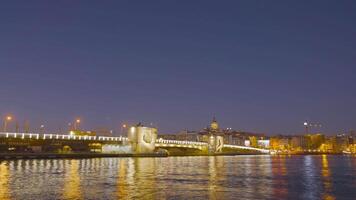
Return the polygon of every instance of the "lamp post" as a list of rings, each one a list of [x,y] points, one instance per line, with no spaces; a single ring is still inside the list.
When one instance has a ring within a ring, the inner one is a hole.
[[[7,131],[7,127],[8,123],[12,120],[12,117],[10,116],[6,116],[4,120],[4,124],[3,131],[6,132]]]
[[[121,135],[123,135],[124,129],[126,129],[127,125],[126,124],[122,124],[121,129],[120,133],[121,131]]]
[[[305,131],[307,135],[309,131],[308,127],[309,125],[307,121],[305,121],[303,125],[305,126]]]
[[[79,118],[78,117],[75,121],[74,125],[74,129],[77,130],[79,130],[79,126],[81,122],[81,119]]]
[[[316,123],[312,122],[314,123],[306,121],[305,121],[303,125],[305,126],[305,130],[306,134],[309,134],[309,132],[312,132],[312,128],[320,128],[323,126],[319,123]]]
[[[44,130],[45,126],[43,125],[41,125],[40,128],[40,133],[43,134],[44,134]]]
[[[72,128],[72,123],[69,122],[68,125],[68,131],[72,131],[73,127]]]

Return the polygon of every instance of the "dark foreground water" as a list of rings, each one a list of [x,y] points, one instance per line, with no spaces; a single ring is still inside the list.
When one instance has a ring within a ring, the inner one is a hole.
[[[193,157],[143,158],[107,158],[85,159],[43,160],[30,160],[0,161],[0,200],[11,199],[127,199],[356,199],[356,157],[350,156],[311,156],[241,156]]]

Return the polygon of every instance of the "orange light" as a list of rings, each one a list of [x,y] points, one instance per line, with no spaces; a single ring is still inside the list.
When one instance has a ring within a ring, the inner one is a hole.
[[[11,121],[12,119],[12,117],[11,116],[7,116],[6,119],[6,120]]]
[[[125,128],[128,126],[125,124],[123,124],[122,127]]]
[[[80,119],[76,119],[76,123],[80,123],[82,121]]]

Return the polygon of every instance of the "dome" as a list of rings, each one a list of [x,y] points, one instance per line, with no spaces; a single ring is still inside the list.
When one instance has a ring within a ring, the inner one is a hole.
[[[219,128],[219,126],[214,116],[213,120],[210,125],[210,129],[214,130],[218,130]]]

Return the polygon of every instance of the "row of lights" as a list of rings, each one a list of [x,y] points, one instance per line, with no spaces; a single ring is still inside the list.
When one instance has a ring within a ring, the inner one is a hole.
[[[251,147],[244,146],[232,145],[228,145],[224,144],[223,146],[229,148],[237,148],[250,150],[254,150],[266,153],[270,152],[270,151],[266,149],[262,149]]]
[[[172,140],[165,140],[161,138],[156,142],[166,144],[183,144],[198,145],[207,145],[207,143],[199,142],[186,141]]]
[[[92,140],[111,141],[126,141],[129,139],[125,137],[115,137],[95,136],[76,136],[68,135],[48,134],[43,134],[41,138],[45,140],[46,139],[67,139],[72,140],[70,139],[77,140],[75,139],[82,140]],[[40,134],[32,133],[0,133],[0,135],[5,135],[6,138],[9,138],[11,136],[14,138],[18,138],[19,135],[22,138],[20,139],[25,139],[26,137],[30,139],[34,138],[36,139],[40,139]]]
[[[7,115],[6,117],[5,115],[3,126],[3,132],[6,132],[7,131],[7,127],[10,122],[13,121],[14,117],[11,115]],[[79,127],[80,122],[81,124],[81,119],[79,118],[78,117],[75,121],[74,126],[76,130],[77,128],[78,127]],[[40,126],[40,130],[44,130],[44,126],[45,127],[42,123]],[[71,123],[67,124],[70,125],[71,125]]]
[[[8,124],[9,123],[13,120],[13,116],[11,115],[7,115],[6,117],[5,115],[4,121],[3,132],[7,132],[7,128]],[[74,130],[79,130],[80,123],[83,121],[79,118],[76,118],[73,124],[74,126]],[[121,128],[123,129],[127,128],[127,125],[126,124],[122,124]],[[40,130],[44,130],[45,125],[44,127],[43,123],[41,126],[40,124]],[[72,125],[71,121],[69,124],[68,122],[68,126],[71,126]],[[123,132],[122,129],[121,132]]]

